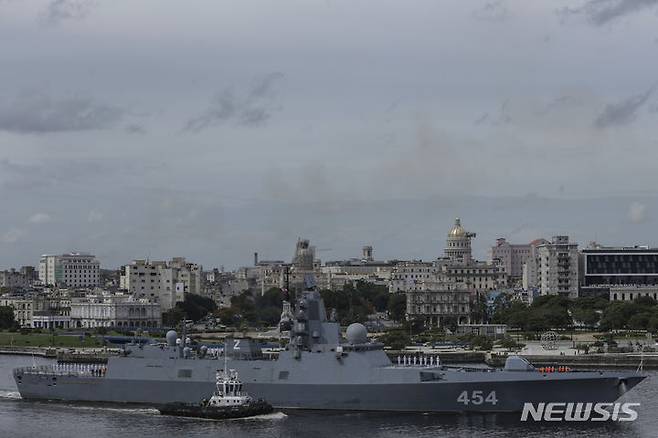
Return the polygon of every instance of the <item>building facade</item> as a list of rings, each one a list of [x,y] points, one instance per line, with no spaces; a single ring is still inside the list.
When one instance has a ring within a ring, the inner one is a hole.
[[[134,260],[131,264],[121,267],[120,289],[126,291],[137,298],[159,303],[164,312],[174,307],[177,302],[182,302],[186,293],[201,294],[202,290],[202,266],[192,263],[188,263],[183,257],[177,257],[168,262],[162,261]]]
[[[158,328],[162,325],[160,305],[145,299],[136,299],[131,296],[116,295],[105,293],[89,294],[83,298],[75,298],[71,301],[70,314],[71,326],[77,328],[89,328],[102,327],[127,329],[142,328]]]
[[[19,271],[17,271],[14,269],[8,269],[10,270],[0,271],[0,287],[4,288],[13,289],[21,289],[29,286],[30,282],[26,276]]]
[[[97,287],[100,283],[100,263],[95,256],[87,253],[70,253],[61,255],[43,255],[39,263],[39,279],[43,285],[48,285],[61,287],[82,288],[90,288]]]
[[[582,250],[582,286],[613,285],[658,285],[658,248],[652,248],[640,246],[628,247],[605,247],[596,245]]]
[[[430,263],[420,262],[399,263],[393,271],[390,291],[395,292],[405,292],[407,296],[407,317],[411,319],[421,318],[427,326],[441,326],[447,318],[454,319],[460,324],[470,323],[470,317],[473,303],[488,292],[505,286],[507,282],[507,275],[499,265],[474,260],[472,256],[471,241],[477,234],[465,230],[460,220],[456,219],[447,236],[444,256]]]
[[[491,248],[491,259],[492,263],[497,264],[506,272],[509,277],[510,282],[520,281],[523,276],[523,266],[531,254],[531,244],[510,244],[505,238],[500,238],[496,240],[496,245]]]
[[[458,285],[445,283],[440,286],[434,285],[430,288],[415,291],[411,291],[406,294],[407,299],[406,314],[408,320],[422,320],[426,327],[442,327],[446,320],[450,320],[454,319],[458,324],[465,324],[470,322],[470,314],[471,292]]]
[[[472,260],[472,256],[471,239],[476,237],[476,233],[469,232],[464,229],[459,218],[456,218],[453,228],[449,231],[444,252],[446,258],[453,262],[461,264],[469,264]]]
[[[536,271],[537,273],[537,283],[541,295],[559,295],[571,298],[577,298],[579,287],[579,262],[578,243],[570,242],[568,236],[554,236],[550,242],[544,243],[537,246],[537,258],[534,262],[538,263]]]
[[[581,251],[581,276],[580,295],[585,296],[595,296],[607,298],[611,301],[627,301],[645,296],[658,299],[658,248],[650,248],[646,246],[620,247],[606,247],[593,243]]]

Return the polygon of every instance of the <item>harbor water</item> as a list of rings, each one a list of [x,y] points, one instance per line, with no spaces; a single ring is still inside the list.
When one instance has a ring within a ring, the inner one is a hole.
[[[145,407],[129,407],[118,405],[99,405],[22,401],[10,373],[14,367],[51,364],[51,359],[0,355],[0,437],[28,438],[110,438],[138,436],[142,438],[157,437],[237,437],[350,437],[508,437],[581,437],[585,438],[630,437],[654,438],[658,435],[658,372],[648,372],[650,377],[620,400],[642,404],[637,408],[638,420],[626,423],[526,423],[519,421],[518,415],[459,415],[327,412],[315,411],[290,411],[249,419],[214,421],[161,416],[156,409]]]

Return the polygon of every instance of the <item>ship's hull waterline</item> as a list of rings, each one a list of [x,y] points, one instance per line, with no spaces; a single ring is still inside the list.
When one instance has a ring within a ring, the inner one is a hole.
[[[387,384],[297,384],[275,383],[245,383],[245,387],[250,394],[268,401],[274,408],[297,409],[382,411],[431,412],[514,412],[522,410],[524,403],[557,402],[613,402],[644,378],[631,373],[621,376],[618,372],[613,376],[592,372],[582,376],[548,380],[540,375],[525,380],[457,382],[430,382]],[[18,388],[23,399],[33,399],[84,402],[103,402],[149,404],[176,403],[194,403],[209,396],[214,391],[214,381],[187,382],[166,380],[112,380],[101,377],[79,377],[59,376],[55,384],[49,376],[24,375]],[[474,393],[478,399],[473,400]]]

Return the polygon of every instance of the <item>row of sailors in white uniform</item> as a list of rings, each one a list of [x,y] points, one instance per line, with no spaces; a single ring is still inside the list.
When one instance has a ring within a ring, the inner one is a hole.
[[[89,376],[103,377],[107,373],[107,368],[105,365],[97,364],[73,363],[59,363],[53,366],[53,368],[57,373],[64,374],[86,375]]]
[[[439,366],[440,361],[438,356],[406,356],[408,355],[401,356],[397,355],[397,366],[428,366],[432,367],[435,366]]]

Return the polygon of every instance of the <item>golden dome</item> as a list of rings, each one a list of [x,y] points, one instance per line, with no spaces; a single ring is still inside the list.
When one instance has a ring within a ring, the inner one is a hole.
[[[467,233],[466,232],[466,231],[462,226],[459,218],[456,218],[455,223],[453,227],[450,231],[448,235],[448,237],[465,237]]]

